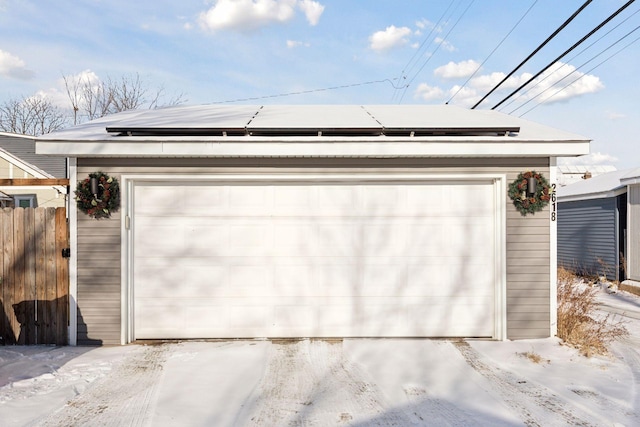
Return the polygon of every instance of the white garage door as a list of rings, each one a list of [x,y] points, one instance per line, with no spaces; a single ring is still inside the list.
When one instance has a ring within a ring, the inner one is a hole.
[[[326,337],[493,336],[495,323],[495,193],[491,181],[439,182],[353,183],[308,182],[228,183],[141,183],[134,185],[133,221],[133,315],[134,339],[244,337]]]

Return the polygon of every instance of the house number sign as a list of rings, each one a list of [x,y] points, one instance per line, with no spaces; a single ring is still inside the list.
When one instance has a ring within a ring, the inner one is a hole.
[[[552,192],[551,193],[551,213],[550,211],[551,217],[551,221],[553,222],[557,220],[557,212],[556,191],[556,185],[555,183],[551,185]]]

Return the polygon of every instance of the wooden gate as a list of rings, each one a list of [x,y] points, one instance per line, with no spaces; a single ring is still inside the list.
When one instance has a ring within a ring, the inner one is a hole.
[[[33,344],[49,344],[64,345],[68,344],[69,305],[69,273],[68,258],[63,256],[63,250],[68,248],[68,225],[65,208],[5,208],[0,211],[0,241],[2,245],[0,256],[0,337],[4,344],[28,345]]]

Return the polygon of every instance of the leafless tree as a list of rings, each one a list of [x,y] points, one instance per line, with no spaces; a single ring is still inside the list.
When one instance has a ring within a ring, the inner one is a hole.
[[[84,120],[91,120],[118,112],[147,107],[151,109],[167,106],[178,105],[185,102],[184,96],[181,94],[171,99],[166,103],[160,103],[165,89],[161,87],[153,91],[142,80],[138,73],[131,75],[126,75],[116,79],[109,77],[104,81],[92,79],[87,75],[82,77],[70,76],[63,76],[66,91],[74,112],[74,125]]]
[[[0,130],[13,133],[37,136],[57,130],[66,126],[67,122],[67,116],[62,109],[56,106],[50,101],[44,97],[38,96],[27,97],[29,98],[17,99],[11,99],[0,105]]]

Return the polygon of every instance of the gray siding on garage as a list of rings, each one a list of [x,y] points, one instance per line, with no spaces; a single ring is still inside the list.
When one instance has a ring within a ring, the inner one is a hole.
[[[419,171],[433,174],[476,173],[505,174],[509,184],[522,171],[534,169],[548,176],[548,159],[362,159],[103,159],[82,159],[78,160],[78,180],[92,172],[101,171],[120,179],[122,174],[196,174],[273,172],[280,170],[291,172],[320,172],[340,168],[341,172],[378,172],[383,170],[404,171]],[[549,337],[550,333],[550,262],[549,209],[524,217],[515,210],[505,191],[504,199],[507,207],[506,229],[507,296],[507,338],[514,339]],[[78,212],[78,343],[120,344],[121,270],[120,214],[115,214],[111,219],[96,221]]]
[[[628,185],[628,209],[627,216],[628,220],[627,239],[628,244],[627,265],[627,270],[628,278],[636,281],[640,281],[640,184]]]
[[[606,276],[611,279],[617,279],[618,253],[619,244],[618,239],[618,202],[616,197],[565,202],[558,203],[558,264],[583,275],[591,275]]]
[[[120,276],[121,270],[120,212],[113,214],[111,218],[96,220],[78,211],[78,262],[77,266],[78,288],[78,330],[77,341],[78,345],[120,344],[120,314],[121,306],[120,302],[121,282]],[[88,175],[89,172],[79,172],[79,176]]]

